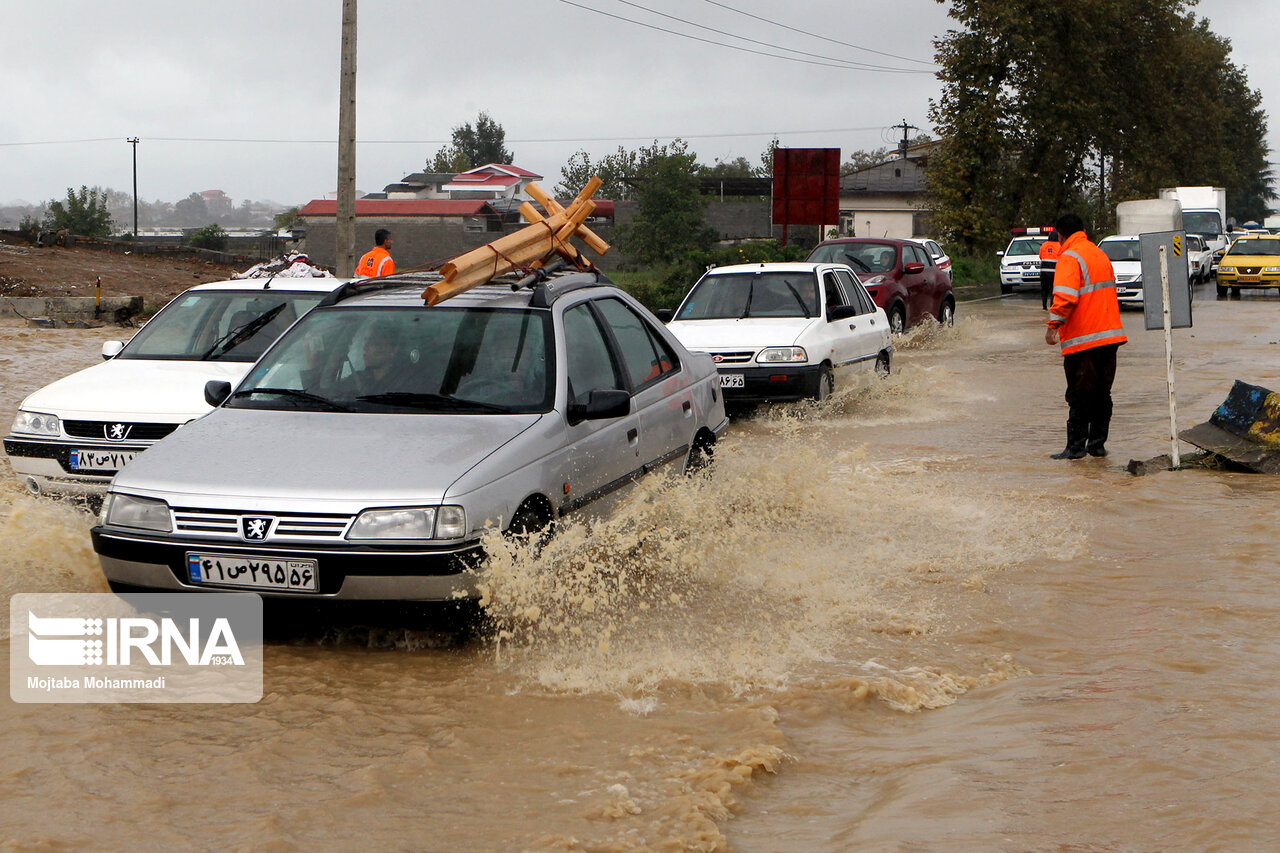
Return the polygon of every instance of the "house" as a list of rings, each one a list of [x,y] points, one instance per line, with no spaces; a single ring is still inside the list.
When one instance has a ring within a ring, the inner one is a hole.
[[[442,187],[454,199],[516,199],[529,200],[526,189],[530,182],[541,180],[543,176],[513,165],[487,164],[461,173],[453,177],[452,181]]]
[[[366,195],[365,199],[377,197],[392,200],[417,199],[450,199],[450,193],[443,189],[454,177],[453,173],[433,173],[415,172],[406,176],[399,182],[387,185],[382,193]]]
[[[906,155],[842,176],[840,184],[840,217],[839,230],[842,236],[907,238],[929,236],[931,227],[929,210],[924,207],[929,155],[937,148],[938,142],[929,142],[907,148]]]

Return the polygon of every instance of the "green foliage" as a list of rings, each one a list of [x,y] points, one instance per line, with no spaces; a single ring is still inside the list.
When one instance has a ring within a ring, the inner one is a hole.
[[[563,197],[574,197],[593,176],[601,177],[602,184],[596,194],[597,198],[616,200],[630,200],[634,189],[627,183],[627,179],[636,176],[639,154],[619,146],[618,151],[594,163],[586,151],[580,150],[574,153],[562,170],[562,179],[555,190]]]
[[[676,138],[669,145],[659,145],[657,141],[651,146],[639,148],[634,197],[637,203],[636,216],[631,222],[618,228],[618,247],[636,263],[648,266],[660,266],[672,263],[688,252],[709,249],[716,233],[706,226],[704,216],[706,203],[699,190],[696,155],[688,151],[688,143]]]
[[[650,267],[637,271],[610,272],[609,277],[651,310],[666,308],[674,309],[708,267],[738,264],[804,260],[809,250],[795,246],[782,246],[775,240],[747,242],[704,250],[688,251],[665,267]]]
[[[52,230],[66,228],[73,234],[91,237],[103,237],[111,234],[113,224],[111,216],[107,209],[107,191],[97,187],[90,189],[82,185],[78,193],[68,187],[66,201],[50,201],[43,225]]]
[[[713,165],[701,164],[698,169],[699,177],[724,178],[746,178],[757,177],[758,170],[743,156],[730,161],[718,161]]]
[[[929,112],[942,140],[930,162],[929,181],[936,226],[964,254],[992,250],[1006,239],[1011,224],[1049,221],[1071,210],[1103,229],[1112,221],[1116,202],[1155,196],[1163,185],[1213,185],[1227,187],[1230,210],[1263,211],[1267,200],[1265,124],[1259,93],[1249,89],[1244,74],[1229,61],[1229,44],[1188,11],[1192,0],[1093,0],[1085,5],[1046,4],[1040,0],[950,0],[950,16],[960,25],[937,42],[943,92]]]
[[[203,227],[193,232],[189,241],[190,245],[194,247],[220,251],[225,249],[228,244],[228,236],[226,231],[215,223]]]
[[[274,228],[278,231],[284,229],[290,229],[295,225],[298,219],[299,210],[299,206],[294,206],[274,216],[273,221]]]
[[[994,253],[984,252],[976,255],[967,255],[959,254],[951,256],[952,264],[952,280],[958,298],[962,299],[985,295],[989,290],[992,296],[998,292],[999,278],[999,260]]]
[[[30,234],[36,233],[39,229],[40,223],[34,216],[27,214],[22,217],[19,223],[18,230]]]
[[[431,171],[442,173],[456,173],[492,163],[511,165],[516,155],[505,147],[505,129],[486,113],[481,110],[474,127],[469,123],[453,128],[451,145],[440,149],[430,163]]]

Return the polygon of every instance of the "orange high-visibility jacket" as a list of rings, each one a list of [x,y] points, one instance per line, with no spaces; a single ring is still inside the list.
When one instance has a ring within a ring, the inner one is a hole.
[[[393,274],[395,270],[394,262],[387,250],[381,246],[376,246],[371,250],[363,255],[357,264],[356,275],[366,277],[379,277]]]
[[[1053,286],[1053,300],[1047,324],[1059,330],[1061,353],[1065,355],[1108,344],[1122,344],[1127,342],[1122,325],[1116,293],[1115,277],[1110,259],[1080,230],[1063,241],[1056,269]]]
[[[1045,240],[1040,247],[1039,256],[1041,260],[1051,262],[1050,264],[1042,264],[1042,268],[1045,266],[1053,267],[1053,263],[1058,259],[1061,249],[1061,245],[1059,241],[1051,240]]]

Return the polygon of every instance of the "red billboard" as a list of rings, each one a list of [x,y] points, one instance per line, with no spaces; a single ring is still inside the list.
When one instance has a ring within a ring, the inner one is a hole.
[[[773,158],[773,221],[775,225],[835,225],[839,220],[840,148],[775,148]]]

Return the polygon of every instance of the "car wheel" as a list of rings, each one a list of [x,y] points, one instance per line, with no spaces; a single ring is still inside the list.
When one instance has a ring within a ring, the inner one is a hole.
[[[689,476],[709,468],[714,460],[714,449],[715,439],[710,437],[703,433],[694,440],[686,462],[684,473]]]
[[[877,355],[874,367],[875,375],[881,378],[885,378],[889,376],[891,371],[891,364],[890,355],[886,352],[882,352]]]
[[[821,366],[818,379],[818,385],[815,394],[814,399],[821,401],[828,399],[834,392],[834,380],[832,371],[829,365],[825,364]]]
[[[938,319],[940,325],[950,327],[954,325],[954,315],[955,311],[953,302],[948,298],[944,298],[939,310]]]
[[[549,507],[542,506],[530,500],[523,503],[513,516],[510,524],[505,532],[507,536],[516,537],[526,537],[537,546],[543,545],[553,532],[553,525]]]
[[[1216,295],[1219,299],[1227,297],[1228,293],[1228,288],[1220,284],[1217,284],[1215,290],[1216,288]]]
[[[896,335],[900,335],[904,333],[906,328],[906,323],[905,310],[901,304],[893,306],[888,315],[890,331]]]
[[[1006,295],[1012,293],[1014,289],[1012,285],[1001,283],[1000,287],[1000,291],[1002,295]]]

